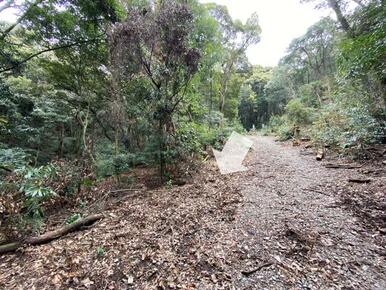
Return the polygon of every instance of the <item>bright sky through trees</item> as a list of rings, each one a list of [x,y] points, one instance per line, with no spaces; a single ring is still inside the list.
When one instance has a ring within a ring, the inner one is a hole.
[[[226,5],[232,17],[245,21],[254,11],[258,12],[260,25],[262,29],[261,42],[258,44],[250,47],[247,52],[248,57],[252,64],[258,64],[266,66],[275,66],[283,55],[291,40],[304,34],[308,27],[319,20],[323,16],[328,15],[328,11],[322,11],[313,9],[313,5],[305,4],[301,4],[299,0],[218,0],[200,0],[204,3],[209,2],[214,2],[221,5]],[[15,15],[16,11],[13,9],[8,9],[0,13],[0,20],[12,22],[16,19]]]
[[[306,32],[307,28],[324,16],[332,14],[324,10],[315,10],[312,4],[301,4],[299,0],[202,0],[203,3],[210,2],[214,2],[221,5],[226,5],[232,17],[245,21],[253,12],[257,12],[259,16],[259,22],[262,29],[261,40],[258,44],[250,47],[247,52],[248,57],[252,64],[258,64],[266,66],[275,66],[279,60],[285,53],[286,49],[291,41],[295,38],[300,36]]]

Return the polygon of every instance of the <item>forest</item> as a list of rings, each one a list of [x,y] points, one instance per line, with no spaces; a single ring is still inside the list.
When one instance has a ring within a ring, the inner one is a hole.
[[[266,153],[279,143],[288,144],[276,153],[305,147],[320,159],[345,160],[343,167],[373,166],[367,171],[378,172],[377,179],[350,177],[349,181],[361,188],[352,190],[374,210],[384,211],[385,207],[386,123],[386,3],[382,0],[298,0],[304,4],[330,11],[332,16],[323,17],[308,28],[302,36],[292,40],[277,66],[269,67],[251,64],[246,54],[248,49],[260,43],[262,30],[259,24],[259,10],[244,22],[232,18],[226,6],[193,0],[0,0],[0,12],[17,9],[17,20],[12,23],[0,20],[0,289],[21,289],[33,286],[39,289],[54,289],[50,283],[64,289],[244,289],[238,276],[219,269],[236,270],[218,257],[212,239],[230,227],[242,201],[239,177],[247,184],[253,178],[249,175],[223,176],[217,172],[212,149],[221,150],[232,132],[259,138],[275,137],[278,142],[267,146]],[[317,289],[324,286],[330,289],[369,289],[371,283],[386,285],[379,275],[385,268],[377,264],[377,275],[356,282],[344,274],[328,274],[316,284],[298,284],[302,270],[295,268],[287,279],[288,287],[278,284],[255,284],[251,289]],[[286,261],[269,259],[250,271],[244,270],[237,275],[247,277],[275,268],[286,270]],[[314,251],[314,238],[285,223],[290,236],[310,252]],[[78,248],[72,244],[88,241],[87,232],[91,229],[93,237],[82,262],[74,262]],[[49,253],[71,268],[62,269],[60,265],[45,268],[35,263],[51,263]],[[385,218],[377,216],[377,237],[381,239],[386,231]],[[119,231],[125,228],[129,231],[124,249],[112,243],[122,237]],[[95,265],[94,276],[87,276],[80,265]],[[243,268],[245,258],[230,256],[229,261]],[[124,251],[134,253],[127,260],[113,263]],[[361,202],[355,204],[362,216],[371,217]],[[365,186],[376,183],[374,197],[363,197],[371,188]],[[280,168],[276,159],[258,170],[268,173],[271,163]],[[10,268],[23,273],[10,280]],[[162,245],[170,235],[171,243],[167,251]],[[104,235],[105,244],[98,243],[98,234]],[[201,260],[212,251],[216,258]],[[130,268],[129,274],[119,269],[120,265]],[[224,236],[224,248],[232,245]],[[37,279],[36,275],[46,275],[48,280]],[[225,235],[237,236],[230,228]],[[271,185],[279,191],[280,181]],[[326,182],[338,184],[333,177]],[[78,230],[85,238],[76,238]],[[17,256],[17,267],[11,261]],[[335,285],[338,281],[349,288]],[[52,252],[59,247],[63,252]]]

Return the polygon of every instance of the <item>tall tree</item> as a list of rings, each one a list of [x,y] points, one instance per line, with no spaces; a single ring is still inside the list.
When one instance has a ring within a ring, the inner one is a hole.
[[[221,84],[220,94],[219,111],[224,112],[225,101],[230,80],[235,69],[235,65],[239,59],[245,52],[249,46],[258,43],[260,40],[261,29],[258,22],[258,15],[254,12],[244,25],[241,21],[233,21],[228,12],[226,7],[212,4],[209,8],[213,15],[219,22],[223,30],[223,41],[227,51],[227,57],[223,64],[223,74]]]
[[[185,97],[190,80],[197,70],[200,57],[200,51],[189,45],[190,36],[193,26],[194,17],[188,6],[174,1],[163,1],[141,9],[135,8],[129,9],[127,20],[114,26],[111,31],[110,40],[112,67],[114,81],[120,81],[123,73],[130,80],[141,78],[148,83],[149,96],[154,118],[158,124],[159,159],[161,182],[164,178],[168,135],[174,132],[175,128],[173,121],[173,116],[178,107]]]

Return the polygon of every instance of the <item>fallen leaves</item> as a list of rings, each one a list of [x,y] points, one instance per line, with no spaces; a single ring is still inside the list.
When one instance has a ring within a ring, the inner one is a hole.
[[[49,289],[58,287],[78,289],[120,289],[130,287],[137,289],[147,289],[157,287],[161,289],[185,289],[206,288],[210,285],[220,289],[232,284],[231,274],[226,273],[232,271],[232,263],[226,260],[231,247],[236,245],[228,240],[234,238],[227,229],[234,219],[240,198],[238,190],[230,184],[217,171],[214,163],[208,163],[195,178],[193,183],[172,187],[130,192],[126,195],[122,191],[117,202],[104,198],[105,219],[86,231],[71,234],[49,244],[27,249],[23,256],[11,255],[0,259],[0,271],[7,274],[1,281],[0,286],[9,289],[23,285],[26,289],[32,276],[42,276],[38,284],[41,288]],[[12,256],[18,267],[8,267]],[[17,279],[14,271],[22,268]],[[40,259],[41,263],[33,263]]]

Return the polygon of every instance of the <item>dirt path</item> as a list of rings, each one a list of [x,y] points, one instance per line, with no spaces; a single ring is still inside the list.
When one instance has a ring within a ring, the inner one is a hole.
[[[362,222],[348,211],[338,206],[338,193],[353,171],[326,169],[311,156],[301,156],[299,149],[274,143],[273,137],[255,137],[254,151],[250,154],[246,163],[249,169],[239,180],[244,198],[244,205],[239,211],[236,230],[239,234],[239,249],[245,259],[246,271],[252,270],[256,272],[240,276],[235,288],[247,289],[386,289],[384,251],[380,246],[379,233],[365,227]],[[352,190],[366,190],[366,185],[361,185]],[[385,187],[378,189],[384,192]]]
[[[300,149],[274,142],[273,137],[254,137],[254,147],[245,160],[248,171],[227,175],[221,175],[213,159],[198,169],[193,179],[185,185],[151,189],[138,177],[135,186],[139,190],[119,191],[116,196],[95,188],[94,195],[104,197],[101,202],[85,208],[71,208],[72,213],[83,209],[83,214],[103,213],[104,219],[83,231],[75,232],[44,245],[27,247],[11,254],[0,256],[0,289],[270,289],[386,289],[385,250],[385,239],[381,232],[343,206],[341,202],[343,194],[369,196],[371,200],[385,197],[385,176],[379,176],[369,184],[348,184],[349,176],[360,174],[359,170],[341,170],[327,169],[311,155],[305,156],[300,153]],[[47,219],[59,221],[50,223],[48,227],[59,227],[69,215],[59,214]],[[142,172],[153,175],[146,167]]]

